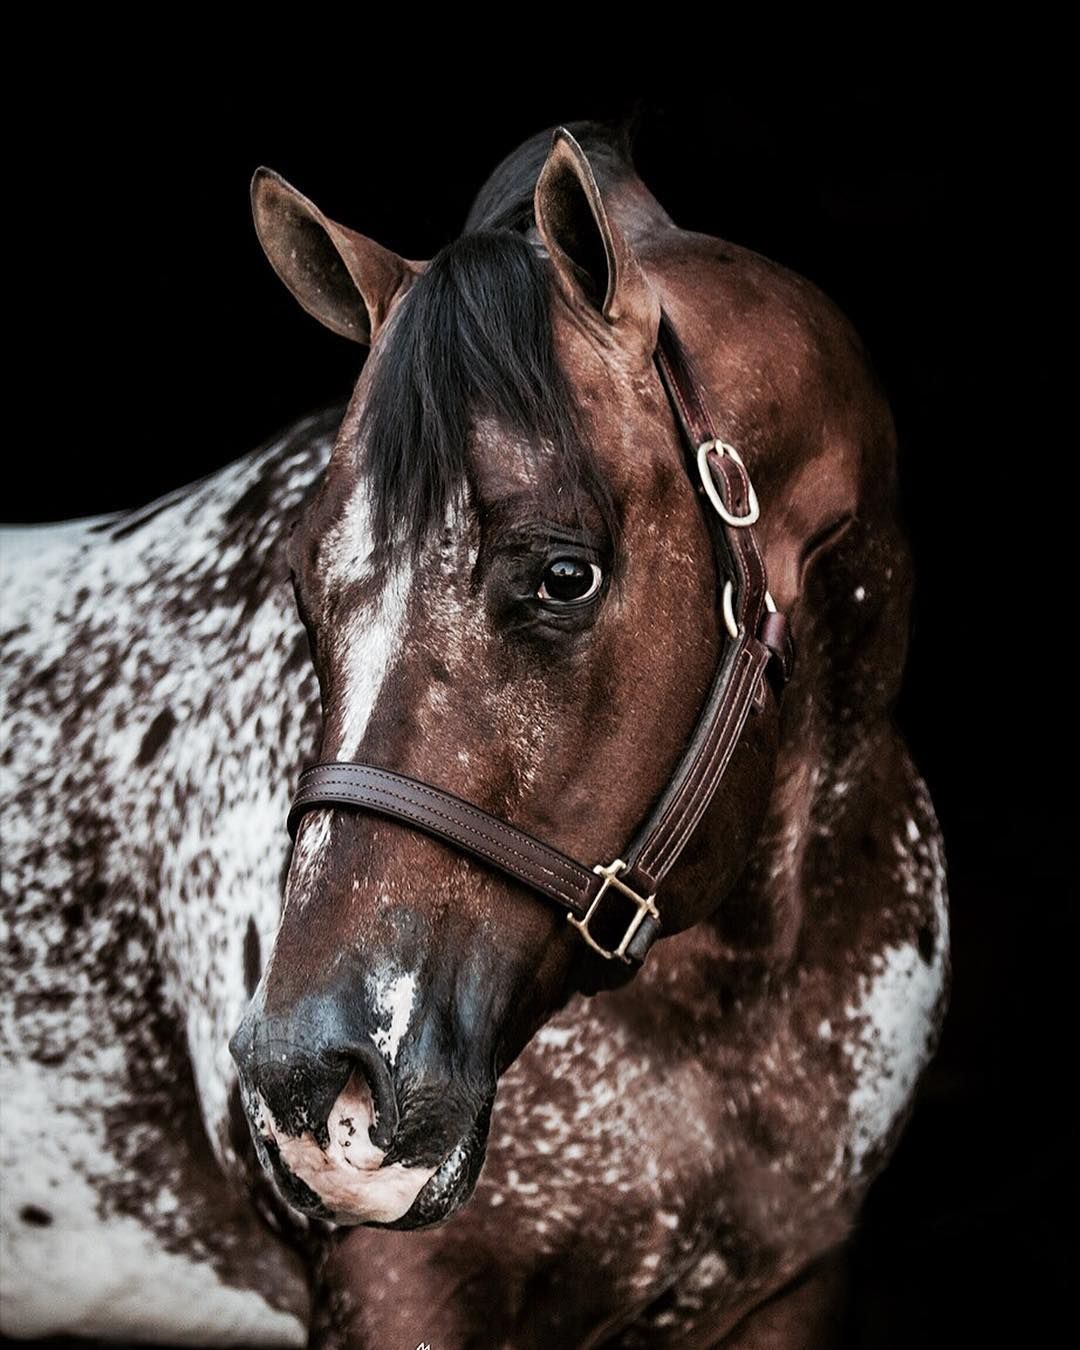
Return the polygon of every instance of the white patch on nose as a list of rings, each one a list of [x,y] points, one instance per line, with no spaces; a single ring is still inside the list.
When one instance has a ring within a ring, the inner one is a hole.
[[[417,984],[415,976],[410,973],[392,974],[381,972],[368,981],[374,1010],[385,1024],[372,1033],[372,1038],[380,1051],[391,1065],[395,1065],[399,1046],[408,1028],[415,1000]]]
[[[385,1152],[370,1141],[369,1130],[375,1119],[370,1090],[364,1080],[354,1073],[333,1106],[327,1124],[329,1143],[324,1150],[309,1132],[298,1138],[277,1133],[271,1112],[261,1097],[257,1100],[262,1112],[262,1127],[276,1143],[282,1162],[322,1200],[338,1222],[351,1223],[370,1221],[391,1222],[405,1215],[436,1168],[410,1167],[397,1163],[381,1167]]]

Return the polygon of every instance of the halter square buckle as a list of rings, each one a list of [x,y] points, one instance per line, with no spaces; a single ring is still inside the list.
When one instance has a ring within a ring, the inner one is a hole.
[[[619,879],[618,873],[627,870],[627,863],[617,858],[610,865],[594,865],[592,871],[604,877],[604,881],[590,905],[583,919],[579,920],[572,914],[567,915],[568,920],[581,934],[590,947],[606,959],[618,958],[627,964],[632,964],[625,952],[647,913],[659,922],[659,913],[654,904],[655,894],[645,897],[636,892]],[[611,950],[606,949],[596,941],[589,930],[589,924],[603,897],[611,886],[635,902],[637,909],[617,947]]]

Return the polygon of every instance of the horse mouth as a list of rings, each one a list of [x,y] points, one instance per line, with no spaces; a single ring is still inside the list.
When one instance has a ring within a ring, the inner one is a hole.
[[[450,1151],[421,1187],[407,1210],[397,1218],[380,1218],[338,1208],[293,1171],[283,1156],[277,1140],[263,1135],[258,1141],[279,1192],[290,1205],[308,1217],[343,1226],[359,1226],[399,1230],[411,1230],[435,1226],[445,1221],[471,1197],[483,1165],[487,1131],[487,1120],[477,1121]],[[377,1169],[371,1176],[377,1178],[381,1169]],[[387,1164],[389,1170],[394,1170],[395,1164]]]
[[[372,1223],[367,1226],[403,1230],[410,1230],[435,1226],[445,1221],[471,1196],[483,1164],[486,1126],[479,1130],[475,1127],[460,1140],[421,1189],[407,1213],[396,1221],[385,1223]]]
[[[310,1119],[278,1120],[261,1092],[241,1075],[240,1090],[257,1155],[282,1198],[304,1216],[341,1226],[366,1226],[407,1229],[428,1227],[446,1220],[472,1193],[483,1165],[494,1093],[474,1096],[472,1102],[451,1101],[444,1094],[434,1109],[426,1101],[401,1121],[395,1119],[389,1147],[374,1142],[378,1118],[366,1077],[353,1072],[337,1096],[321,1129],[313,1127]]]

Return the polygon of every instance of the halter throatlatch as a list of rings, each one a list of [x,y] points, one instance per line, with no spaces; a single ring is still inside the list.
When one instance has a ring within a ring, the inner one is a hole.
[[[661,884],[687,843],[713,797],[749,716],[762,710],[771,690],[778,701],[792,672],[794,651],[787,621],[773,605],[753,527],[759,516],[759,504],[745,466],[735,449],[716,437],[699,382],[667,315],[662,311],[654,359],[683,433],[689,471],[704,502],[721,588],[721,609],[728,638],[690,742],[666,787],[634,838],[614,861],[589,867],[484,810],[434,786],[383,768],[357,762],[322,762],[304,770],[288,816],[288,831],[294,839],[303,815],[311,810],[338,806],[363,808],[407,823],[498,868],[565,909],[570,923],[599,956],[639,965],[660,933],[662,917],[655,901]]]

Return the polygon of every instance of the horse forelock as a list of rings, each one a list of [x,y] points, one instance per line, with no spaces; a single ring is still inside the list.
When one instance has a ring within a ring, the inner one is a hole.
[[[619,516],[615,499],[590,447],[571,383],[557,355],[551,316],[552,274],[550,266],[522,235],[502,227],[466,233],[441,249],[401,302],[376,353],[364,399],[361,450],[370,493],[369,525],[375,562],[405,555],[414,558],[463,492],[476,489],[475,432],[478,422],[492,420],[519,446],[523,461],[534,466],[533,455],[547,454],[550,469],[536,482],[549,491],[559,490],[561,507],[582,514],[598,512],[608,532],[615,533]]]

